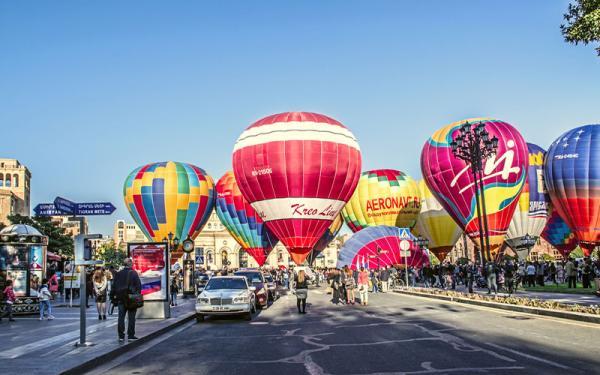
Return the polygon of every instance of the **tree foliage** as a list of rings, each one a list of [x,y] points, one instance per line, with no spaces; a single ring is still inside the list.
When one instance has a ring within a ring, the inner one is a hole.
[[[64,255],[70,258],[73,258],[74,248],[73,238],[66,234],[65,233],[65,229],[61,227],[58,223],[52,222],[50,217],[37,216],[33,217],[24,216],[17,214],[8,216],[8,220],[13,224],[22,224],[29,225],[35,228],[43,234],[48,236],[48,251],[58,254]]]
[[[117,247],[113,241],[109,241],[99,246],[95,251],[95,259],[104,261],[105,265],[108,266],[113,265],[116,269],[123,265],[123,262],[126,257],[125,252]]]
[[[566,42],[577,44],[582,43],[585,45],[595,42],[600,42],[600,0],[577,0],[573,3],[570,3],[567,12],[564,16],[566,23],[561,25],[561,30]],[[600,57],[600,46],[596,50]]]

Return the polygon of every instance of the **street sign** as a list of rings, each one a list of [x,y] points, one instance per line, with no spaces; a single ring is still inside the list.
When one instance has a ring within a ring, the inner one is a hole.
[[[410,249],[410,242],[407,240],[401,240],[399,246],[401,250],[405,251]]]
[[[108,202],[93,202],[91,203],[78,203],[76,206],[76,211],[77,215],[87,216],[104,215],[110,215],[117,209],[112,203]]]
[[[36,206],[33,210],[34,210],[36,216],[58,216],[63,215],[63,213],[57,209],[53,203],[41,203]]]
[[[77,205],[75,202],[73,202],[61,197],[56,197],[54,201],[54,205],[59,212],[60,210],[63,214],[68,215],[76,215]]]
[[[400,233],[399,238],[402,240],[410,240],[412,237],[408,228],[400,228]]]

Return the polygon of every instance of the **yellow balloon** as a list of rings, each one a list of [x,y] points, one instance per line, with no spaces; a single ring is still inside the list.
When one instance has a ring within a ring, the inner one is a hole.
[[[461,229],[433,195],[423,180],[419,180],[418,187],[420,192],[421,204],[421,210],[414,232],[428,239],[429,243],[429,250],[432,252],[442,261],[454,246],[462,233]]]
[[[343,218],[352,231],[356,232],[366,227],[382,225],[412,228],[415,224],[420,211],[420,196],[417,185],[414,179],[406,174],[397,170],[384,169],[363,172],[355,192],[342,211]]]

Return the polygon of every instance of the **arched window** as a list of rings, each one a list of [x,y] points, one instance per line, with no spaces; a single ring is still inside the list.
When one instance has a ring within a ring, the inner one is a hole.
[[[248,254],[246,251],[242,250],[240,250],[239,253],[239,267],[243,268],[248,267]]]
[[[207,264],[213,264],[213,255],[212,251],[207,251],[206,260],[207,258]]]
[[[0,187],[3,187],[4,185],[4,176],[1,172],[0,174]]]
[[[221,256],[222,264],[223,266],[227,266],[229,265],[228,254],[227,250],[222,250],[221,252]]]
[[[19,185],[19,176],[16,174],[14,174],[13,177],[13,185],[14,187],[18,187]]]
[[[11,176],[10,174],[6,174],[5,177],[5,187],[10,187],[12,186],[11,181]]]

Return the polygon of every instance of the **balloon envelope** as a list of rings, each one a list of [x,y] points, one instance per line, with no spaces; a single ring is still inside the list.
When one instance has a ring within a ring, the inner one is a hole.
[[[491,252],[493,257],[497,254],[502,244],[527,176],[528,152],[524,139],[514,127],[503,121],[491,119],[468,119],[451,124],[435,132],[425,144],[421,157],[421,167],[425,182],[441,204],[474,242],[479,245],[479,234],[480,230],[477,215],[474,177],[468,164],[464,161],[454,156],[450,144],[459,134],[459,128],[467,121],[471,124],[483,124],[491,137],[498,137],[497,154],[489,158],[484,164],[483,181]]]
[[[553,206],[575,234],[586,256],[589,256],[594,247],[600,244],[600,124],[582,126],[568,131],[556,140],[550,147],[547,154],[545,166],[545,181]]]
[[[428,249],[437,256],[439,260],[443,261],[447,255],[452,249],[462,233],[462,230],[456,223],[431,192],[423,180],[419,180],[418,184],[421,200],[421,211],[415,228],[415,232],[429,240]]]
[[[338,121],[323,115],[304,112],[289,112],[270,116],[257,121],[245,130],[236,142],[233,153],[233,167],[236,180],[243,195],[251,204],[268,227],[287,248],[296,265],[302,263],[353,193],[360,177],[361,157],[359,146],[353,134]]]
[[[227,171],[216,184],[216,191],[217,195],[216,204],[216,213],[220,220],[232,236],[248,254],[252,256],[261,267],[264,264],[271,250],[276,244],[278,240],[264,224],[262,220],[248,202],[242,195],[237,185],[233,172]]]
[[[363,172],[361,176],[356,190],[342,211],[343,218],[352,231],[356,232],[367,227],[382,225],[413,228],[418,217],[420,209],[420,197],[417,185],[414,179],[401,171],[389,169],[381,169]]]
[[[405,258],[401,256],[400,237],[403,232],[409,233],[410,239],[410,254],[407,261],[409,267],[421,267],[429,264],[429,256],[427,251],[419,249],[415,244],[416,239],[407,228],[401,228],[389,226],[372,226],[355,233],[342,247],[338,259],[337,267],[341,268],[347,265],[352,269],[358,269],[362,267],[373,269],[380,267],[398,265],[403,266],[405,263]]]
[[[578,246],[578,242],[575,236],[565,221],[563,220],[555,209],[551,209],[551,214],[541,235],[544,239],[558,250],[565,258]]]
[[[506,240],[507,245],[519,255],[519,259],[524,260],[531,249],[524,244],[527,234],[534,240],[538,239],[547,222],[549,214],[549,198],[546,192],[545,187],[543,173],[543,167],[545,152],[542,148],[534,144],[528,143],[529,159],[528,176],[508,229]]]
[[[195,239],[209,218],[214,206],[215,196],[213,179],[203,169],[187,163],[169,161],[148,164],[138,168],[131,172],[124,182],[124,200],[130,214],[149,240],[159,242],[164,240],[171,233],[181,241],[188,238]]]

